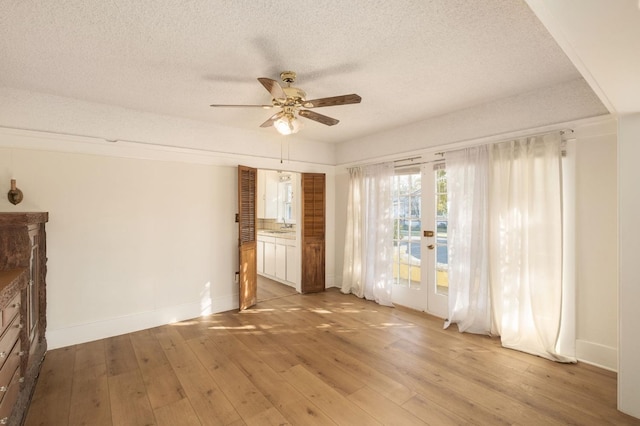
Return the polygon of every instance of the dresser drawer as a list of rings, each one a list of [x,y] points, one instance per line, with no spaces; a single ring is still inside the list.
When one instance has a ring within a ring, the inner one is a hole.
[[[0,313],[0,335],[2,335],[7,327],[15,317],[19,314],[21,301],[20,292],[19,292]]]
[[[15,371],[20,365],[21,357],[25,355],[21,353],[20,341],[18,341],[14,347],[13,350],[7,358],[4,364],[0,370],[0,402],[4,397],[5,395]]]
[[[19,316],[14,318],[12,322],[8,325],[4,333],[0,338],[0,369],[7,360],[11,352],[19,337],[20,332],[21,328],[20,318]]]
[[[18,368],[15,372],[10,383],[6,392],[3,392],[4,396],[0,402],[0,424],[8,424],[8,420],[10,416],[18,397],[21,384],[20,375],[20,369]]]

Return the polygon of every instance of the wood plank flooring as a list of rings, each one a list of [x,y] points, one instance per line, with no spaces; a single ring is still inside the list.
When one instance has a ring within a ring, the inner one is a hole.
[[[277,282],[260,275],[258,275],[257,282],[257,302],[265,301],[286,296],[297,294],[295,288]]]
[[[25,425],[366,425],[389,424],[397,425],[504,424],[539,425],[639,425],[640,421],[616,411],[616,374],[584,364],[564,365],[500,347],[498,339],[459,333],[455,329],[443,330],[441,319],[404,309],[383,307],[331,289],[321,294],[300,295],[279,284],[262,280],[264,292],[257,307],[242,313],[228,312],[47,352]]]

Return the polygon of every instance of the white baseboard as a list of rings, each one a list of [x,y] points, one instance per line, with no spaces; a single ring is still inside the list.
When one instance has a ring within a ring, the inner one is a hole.
[[[335,282],[335,276],[332,274],[326,274],[325,277],[325,288],[327,288],[336,287]]]
[[[48,349],[54,349],[97,340],[133,332],[195,318],[213,313],[238,309],[238,295],[212,300],[210,306],[203,307],[200,302],[196,302],[163,308],[158,310],[138,313],[121,317],[90,323],[55,329],[48,328],[46,335]]]
[[[603,345],[600,344],[578,339],[576,342],[576,357],[579,361],[612,371],[617,371],[618,369],[617,361],[618,357],[618,353],[617,348]]]
[[[239,305],[239,294],[237,293],[232,295],[219,298],[211,300],[211,309],[207,312],[203,313],[203,315],[206,315],[214,313],[226,312],[226,311],[238,309]]]

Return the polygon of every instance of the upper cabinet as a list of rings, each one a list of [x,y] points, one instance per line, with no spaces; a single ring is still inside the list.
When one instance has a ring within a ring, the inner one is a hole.
[[[278,173],[274,171],[258,170],[258,175],[257,190],[258,194],[257,207],[257,217],[267,219],[278,219],[278,184],[279,180]]]

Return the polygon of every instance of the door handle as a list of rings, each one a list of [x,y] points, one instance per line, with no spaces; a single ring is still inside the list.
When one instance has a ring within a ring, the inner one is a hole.
[[[426,247],[430,250],[432,250],[436,247],[432,244],[430,244]]]
[[[434,231],[425,230],[426,231],[423,231],[424,238],[425,237],[433,237],[434,235]]]

